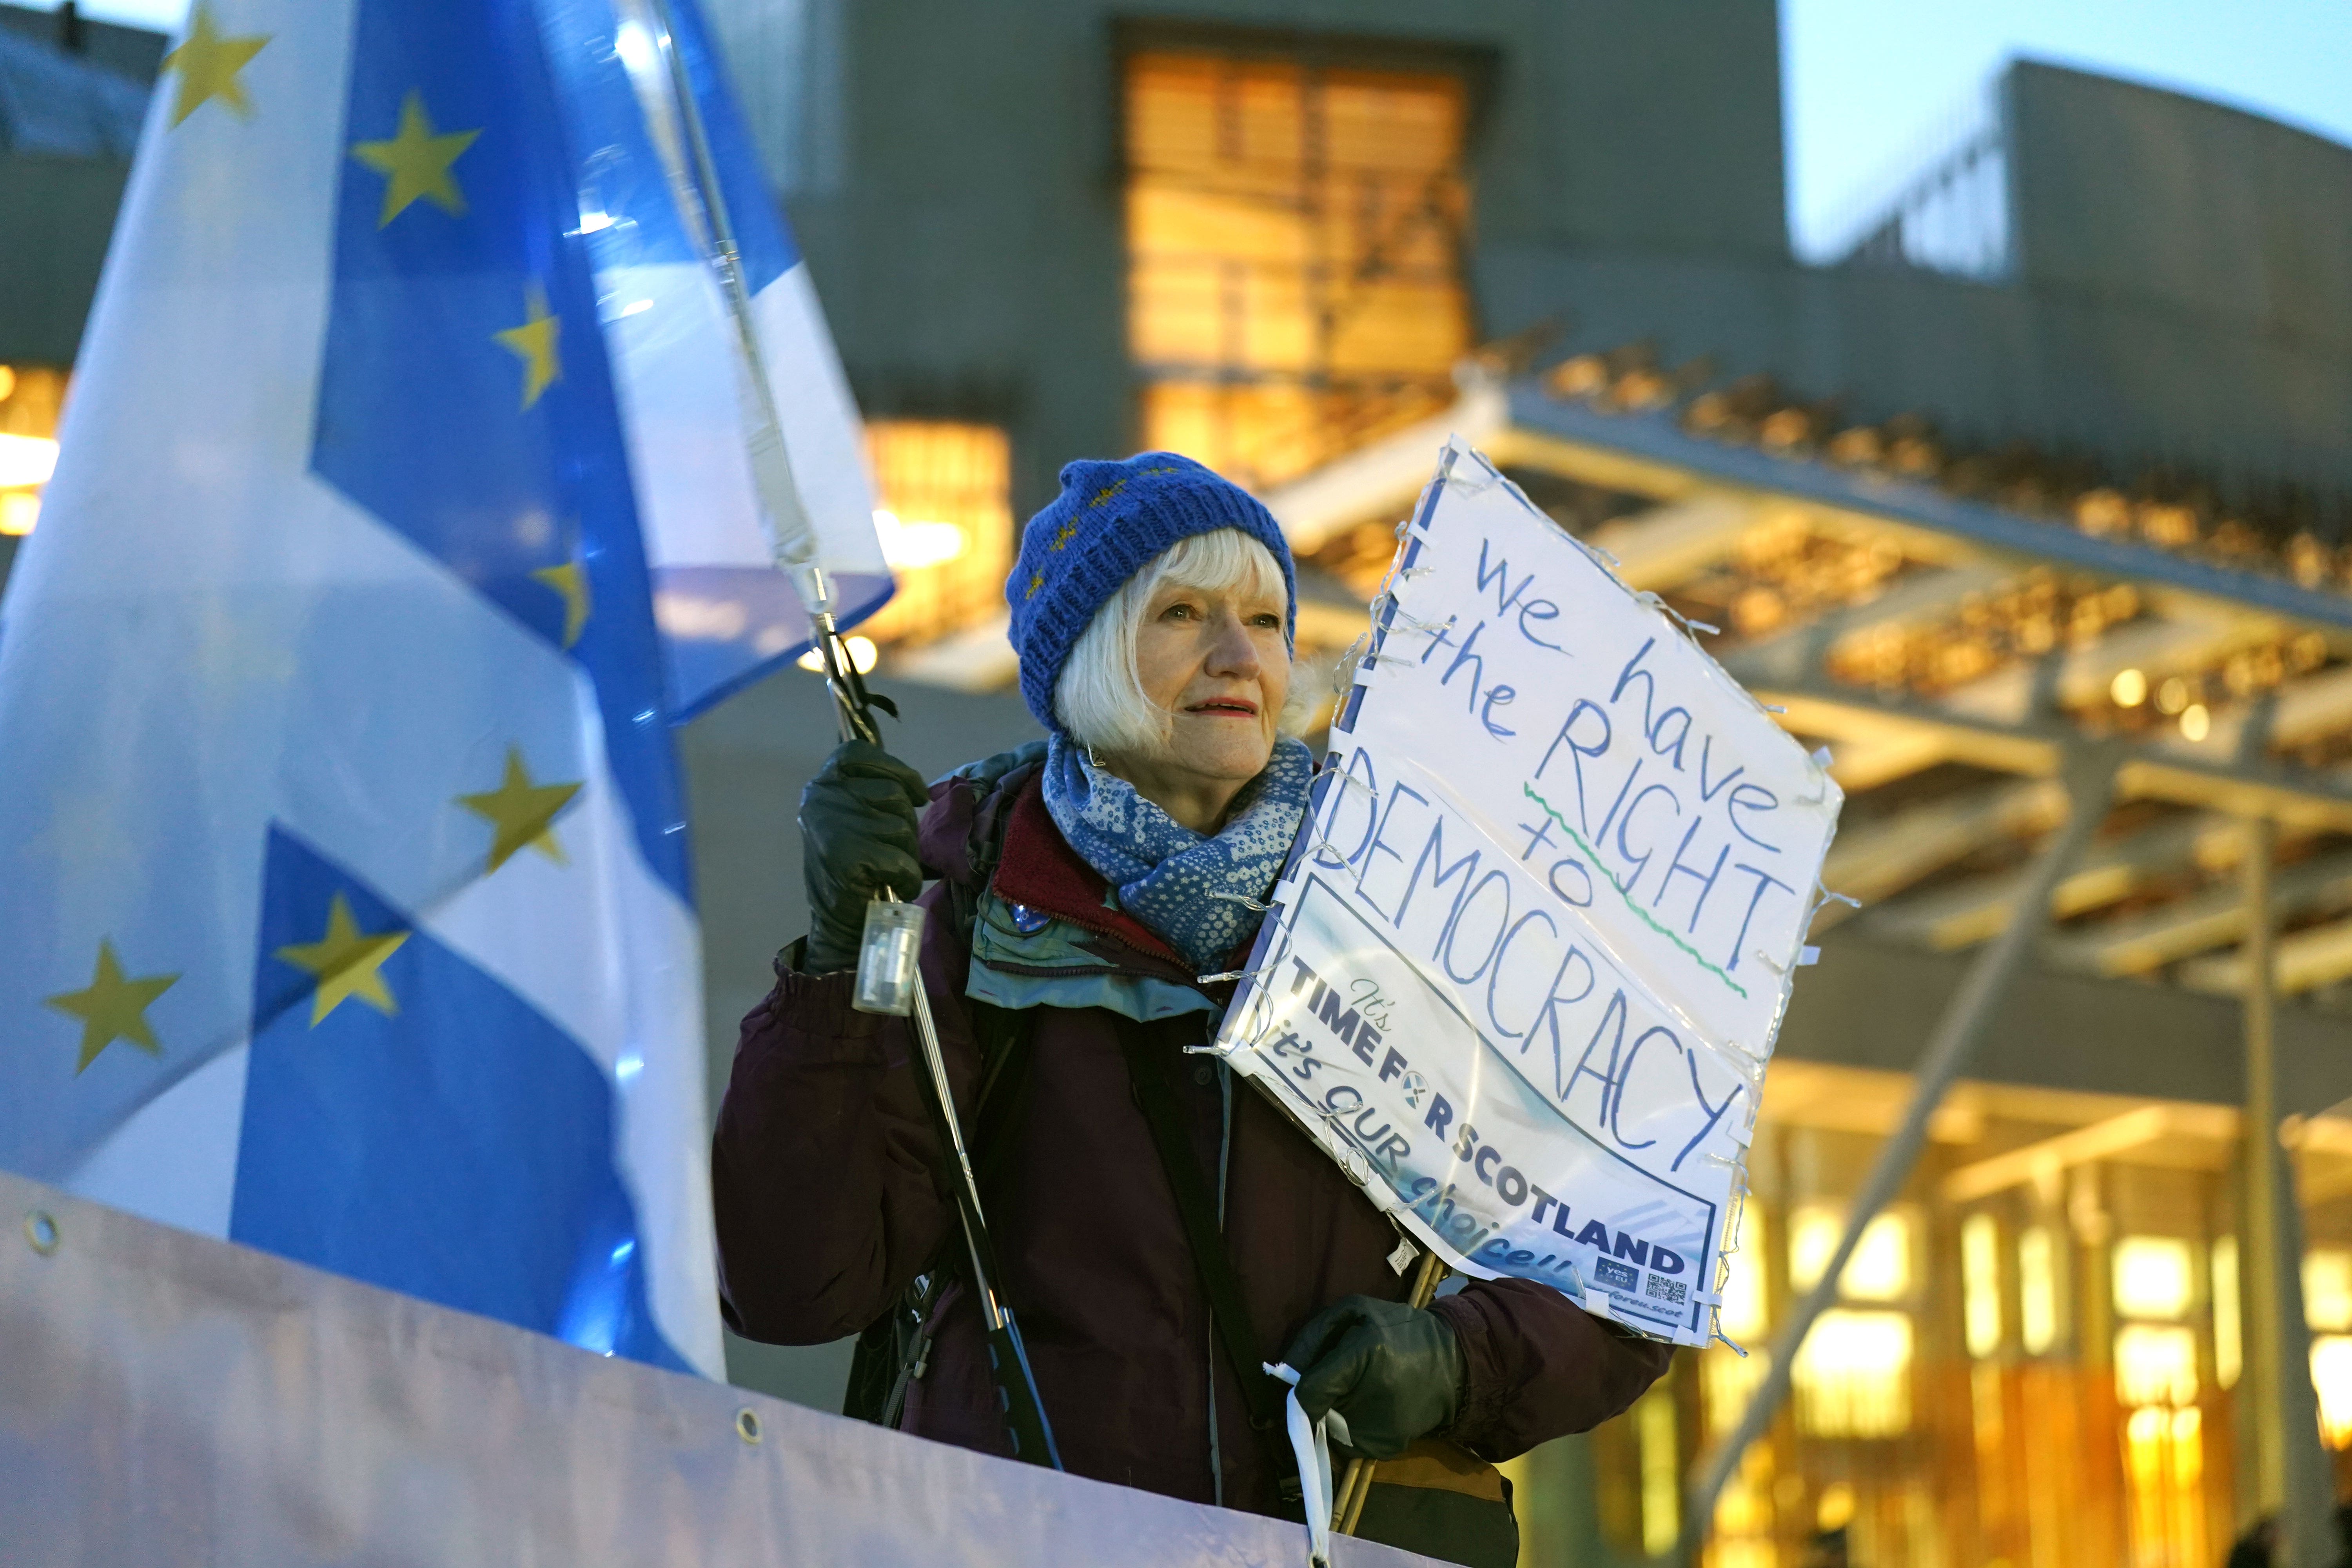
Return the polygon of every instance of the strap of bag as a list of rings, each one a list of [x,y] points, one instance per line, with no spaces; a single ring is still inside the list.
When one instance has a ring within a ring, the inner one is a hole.
[[[961,1275],[961,1248],[950,1233],[892,1310],[862,1331],[855,1351],[842,1413],[852,1417],[891,1427],[900,1425],[908,1385],[927,1366],[929,1348],[929,1324],[943,1279]],[[982,1076],[969,1133],[976,1179],[987,1190],[1004,1163],[1029,1087],[1031,1011],[1002,1008],[966,998],[982,1064]],[[949,914],[958,921],[968,942],[970,899],[958,901],[951,893]]]
[[[908,1385],[928,1365],[930,1314],[947,1277],[959,1273],[959,1248],[950,1234],[892,1309],[862,1331],[855,1350],[842,1412],[850,1417],[896,1428],[900,1424]],[[970,1136],[976,1177],[984,1190],[1003,1165],[1008,1142],[1006,1128],[1017,1125],[1028,1082],[1030,1015],[967,1000],[982,1067]],[[952,879],[946,883],[945,911],[961,946],[969,950],[981,896],[973,881]],[[985,887],[1000,858],[1009,813],[998,812],[990,820],[991,829],[967,846],[979,887]],[[1030,757],[997,781],[991,791],[1021,787],[1040,763]],[[792,968],[799,968],[798,943],[792,951]]]
[[[1168,1075],[1167,1051],[1136,1029],[1122,1029],[1122,1045],[1132,1086],[1176,1202],[1214,1326],[1242,1390],[1250,1425],[1261,1433],[1278,1434],[1283,1422],[1279,1385],[1265,1372],[1262,1348],[1217,1214],[1213,1197],[1183,1131]]]

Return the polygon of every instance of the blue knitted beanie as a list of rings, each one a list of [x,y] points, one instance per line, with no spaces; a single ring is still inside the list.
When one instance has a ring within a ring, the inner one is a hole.
[[[1062,730],[1053,710],[1053,695],[1066,657],[1098,609],[1141,568],[1181,540],[1228,528],[1238,529],[1264,545],[1280,564],[1288,595],[1285,638],[1295,646],[1296,585],[1291,552],[1271,512],[1245,491],[1194,460],[1167,452],[1148,452],[1120,462],[1082,459],[1064,466],[1059,496],[1028,521],[1005,593],[1011,610],[1010,639],[1019,656],[1022,693],[1029,709],[1051,732]]]

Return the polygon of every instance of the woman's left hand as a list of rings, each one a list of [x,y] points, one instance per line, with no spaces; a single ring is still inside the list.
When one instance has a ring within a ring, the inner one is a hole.
[[[805,952],[806,973],[821,974],[856,968],[868,903],[887,890],[904,901],[919,895],[924,879],[918,850],[919,813],[929,798],[922,777],[879,746],[856,739],[839,745],[802,794],[798,820],[803,842],[803,879],[812,926]]]
[[[1451,1426],[1459,1406],[1465,1364],[1455,1331],[1444,1319],[1431,1311],[1361,1295],[1346,1297],[1313,1318],[1293,1340],[1284,1360],[1302,1373],[1296,1389],[1302,1408],[1311,1420],[1336,1409],[1347,1425],[1346,1445],[1373,1460],[1393,1458],[1416,1438]]]

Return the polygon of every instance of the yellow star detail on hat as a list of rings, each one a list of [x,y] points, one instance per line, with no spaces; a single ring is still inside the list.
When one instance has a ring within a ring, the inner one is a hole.
[[[204,103],[217,99],[241,118],[249,118],[253,110],[237,75],[270,40],[271,35],[226,36],[219,31],[209,5],[198,0],[185,40],[161,61],[161,69],[179,73],[180,82],[171,124],[176,128]]]
[[[467,209],[461,189],[450,174],[451,166],[481,133],[479,129],[436,133],[418,91],[411,89],[403,100],[398,129],[393,139],[354,142],[352,157],[388,177],[378,227],[384,227],[416,200],[428,198],[451,216],[463,216]]]
[[[356,997],[387,1016],[397,1016],[397,1004],[380,973],[381,966],[412,934],[403,929],[371,934],[359,930],[345,895],[339,891],[332,896],[326,931],[318,942],[280,947],[275,953],[279,959],[317,977],[311,1022],[314,1028],[344,1001]]]
[[[145,1009],[181,977],[175,973],[132,978],[124,976],[110,940],[101,939],[90,987],[44,998],[47,1005],[81,1020],[83,1027],[77,1077],[115,1040],[123,1039],[152,1055],[161,1055],[161,1047],[144,1016]]]
[[[493,872],[526,846],[535,847],[559,865],[568,863],[551,827],[552,821],[581,790],[582,783],[533,784],[519,748],[509,746],[501,785],[495,791],[456,796],[456,802],[490,823],[495,829],[485,874]]]

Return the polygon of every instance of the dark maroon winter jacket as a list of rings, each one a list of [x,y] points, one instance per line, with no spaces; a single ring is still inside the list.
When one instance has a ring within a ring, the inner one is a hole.
[[[1105,1008],[1036,1007],[1024,1102],[983,1202],[1040,1393],[1066,1466],[1076,1473],[1198,1501],[1215,1500],[1209,1433],[1213,1376],[1225,1506],[1276,1514],[1282,1434],[1253,1432],[1230,1364],[1212,1350],[1211,1320],[1173,1196],[1130,1089],[1121,1039],[1138,1030],[1177,1063],[1172,1077],[1203,1173],[1216,1171],[1224,1111],[1214,1067],[1179,1053],[1213,1034],[1215,1012],[1139,1024]],[[776,989],[746,1017],[715,1138],[712,1169],[726,1319],[742,1335],[774,1343],[818,1343],[856,1333],[888,1311],[946,1242],[955,1217],[932,1176],[934,1143],[911,1079],[907,1025],[851,1009],[852,974],[802,975],[780,961]],[[1225,1235],[1268,1360],[1319,1310],[1354,1292],[1401,1300],[1406,1289],[1387,1261],[1400,1237],[1348,1178],[1271,1105],[1237,1080],[1232,1098]],[[1626,1335],[1532,1281],[1474,1281],[1433,1304],[1458,1334],[1467,1371],[1457,1418],[1444,1437],[1491,1462],[1622,1412],[1665,1369],[1670,1347]],[[1002,898],[1086,928],[1107,972],[1196,984],[1171,949],[1130,917],[1105,907],[1106,882],[1062,840],[1031,772],[989,796],[959,777],[934,787],[920,835],[926,866],[971,886],[973,845],[1003,839],[993,886]],[[909,1392],[904,1429],[983,1451],[1007,1454],[978,1308],[959,1291],[940,1311],[927,1372]],[[954,1090],[969,1126],[978,1056],[963,994],[970,955],[933,885],[921,961]]]

